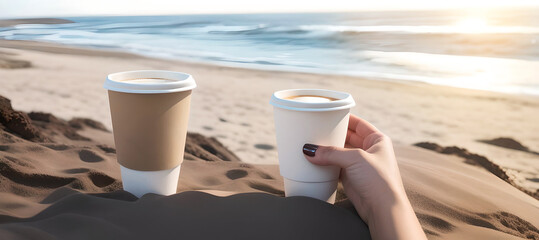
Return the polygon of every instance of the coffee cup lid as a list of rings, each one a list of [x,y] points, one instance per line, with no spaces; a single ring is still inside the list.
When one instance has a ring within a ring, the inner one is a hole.
[[[319,112],[324,111],[331,111],[344,109],[351,108],[355,106],[355,102],[352,96],[348,93],[329,90],[319,89],[291,89],[287,90],[283,90],[275,92],[272,96],[270,102],[273,106],[285,109],[297,111],[315,111]],[[301,95],[311,95],[332,98],[337,99],[337,100],[326,102],[320,102],[312,103],[289,100],[285,99],[285,98],[293,96],[298,96]]]
[[[185,73],[169,71],[155,70],[140,70],[136,71],[131,71],[114,73],[108,75],[104,84],[104,88],[112,91],[130,93],[141,93],[145,94],[160,93],[165,93],[185,91],[193,89],[196,87],[195,81],[191,75]],[[163,81],[158,83],[145,81],[150,79]]]

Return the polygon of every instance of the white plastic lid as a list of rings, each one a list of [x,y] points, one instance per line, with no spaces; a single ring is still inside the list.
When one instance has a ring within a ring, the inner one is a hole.
[[[344,109],[351,108],[355,105],[355,101],[349,93],[328,90],[318,89],[289,89],[275,92],[272,96],[270,102],[273,106],[285,109],[297,111],[331,111]],[[318,96],[331,98],[338,99],[333,101],[319,102],[311,102],[297,101],[286,99],[286,98],[294,96],[303,96],[301,95]]]
[[[104,84],[104,88],[112,91],[130,93],[141,93],[145,94],[160,93],[165,93],[185,91],[193,89],[196,87],[195,81],[191,75],[185,73],[159,70],[140,70],[138,71],[131,71],[115,73],[108,75]]]

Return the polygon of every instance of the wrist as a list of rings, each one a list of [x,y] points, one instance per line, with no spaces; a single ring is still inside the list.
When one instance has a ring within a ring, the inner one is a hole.
[[[373,239],[411,239],[426,240],[425,234],[405,193],[402,190],[402,193],[395,194],[393,197],[385,199],[384,201],[380,201],[371,208],[368,221],[367,223]]]
[[[412,210],[411,206],[403,188],[402,190],[389,191],[385,194],[377,197],[377,201],[373,202],[369,208],[367,218],[367,223],[376,222],[380,218],[384,218],[392,216],[396,212],[408,211]]]

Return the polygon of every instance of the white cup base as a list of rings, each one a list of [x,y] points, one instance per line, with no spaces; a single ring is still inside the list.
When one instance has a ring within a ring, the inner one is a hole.
[[[292,196],[305,196],[315,198],[333,204],[335,201],[337,185],[338,185],[338,180],[336,180],[325,182],[304,182],[292,180],[284,178],[285,194],[287,197]]]
[[[121,165],[121,174],[123,185],[123,189],[140,198],[142,196],[147,193],[153,193],[163,195],[171,195],[177,193],[177,188],[181,165],[181,164],[171,169],[155,171],[140,171],[127,168]]]

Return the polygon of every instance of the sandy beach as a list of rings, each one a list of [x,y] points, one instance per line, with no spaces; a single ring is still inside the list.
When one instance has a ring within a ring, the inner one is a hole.
[[[9,100],[0,96],[0,235],[9,239],[41,239],[45,238],[70,239],[137,239],[178,237],[212,239],[216,238],[233,239],[305,239],[349,238],[370,239],[368,230],[339,186],[336,205],[305,197],[283,198],[283,182],[276,165],[259,165],[245,163],[216,139],[193,133],[188,134],[186,152],[178,187],[178,194],[166,197],[148,193],[140,199],[122,190],[119,166],[116,161],[115,150],[110,144],[113,134],[98,122],[83,118],[76,118],[66,121],[48,113],[38,112],[23,113],[13,109]],[[481,167],[470,165],[468,159],[445,155],[412,146],[396,145],[395,149],[407,194],[429,239],[539,239],[538,220],[538,201],[515,188]],[[151,220],[151,224],[142,220],[141,216]]]
[[[245,162],[263,164],[277,164],[277,156],[273,124],[273,112],[268,100],[274,91],[292,88],[318,88],[348,91],[354,96],[357,106],[352,109],[352,113],[365,118],[391,137],[396,144],[411,145],[418,142],[429,141],[445,146],[459,146],[486,157],[505,168],[518,184],[532,191],[539,189],[539,170],[538,155],[490,145],[479,141],[505,137],[512,138],[533,151],[539,151],[539,124],[539,98],[534,96],[521,96],[408,82],[394,82],[338,76],[255,70],[147,58],[125,53],[83,49],[42,43],[14,41],[0,41],[0,49],[3,58],[28,61],[33,65],[29,68],[13,69],[0,69],[2,76],[2,86],[0,94],[12,99],[16,108],[26,111],[40,111],[51,112],[63,118],[88,117],[104,123],[107,128],[112,129],[106,91],[102,86],[107,73],[140,69],[160,69],[186,72],[195,76],[198,86],[193,95],[189,130],[219,139]]]
[[[216,190],[226,192],[261,192],[282,197],[282,180],[278,172],[272,108],[268,101],[274,91],[293,88],[322,88],[350,92],[358,105],[351,112],[368,120],[393,139],[406,190],[429,239],[539,239],[539,202],[536,198],[539,193],[539,96],[523,96],[439,86],[415,82],[387,81],[343,76],[256,70],[151,58],[122,52],[87,49],[37,42],[0,40],[0,95],[10,99],[14,109],[26,112],[44,112],[53,114],[64,128],[50,128],[48,118],[35,114],[29,116],[49,142],[38,139],[25,139],[4,126],[0,128],[3,133],[0,145],[1,180],[0,224],[0,232],[15,234],[18,227],[27,227],[16,218],[37,223],[31,226],[37,234],[48,226],[44,222],[61,223],[55,216],[72,211],[74,199],[100,204],[86,206],[83,213],[106,220],[106,214],[89,211],[99,205],[110,206],[118,203],[118,214],[127,211],[126,203],[134,201],[133,196],[121,190],[121,182],[114,152],[106,150],[114,147],[107,94],[102,85],[107,74],[122,71],[146,69],[158,69],[185,72],[193,75],[198,85],[192,97],[189,131],[202,134],[200,138],[213,137],[234,160],[230,161],[217,158],[212,161],[197,155],[183,167],[178,190]],[[442,154],[412,145],[420,142],[435,143],[442,147],[456,146],[486,158],[508,176],[503,180],[486,170],[483,164],[468,155],[443,149]],[[84,124],[78,129],[63,121],[74,118],[88,118],[104,124],[102,128]],[[174,206],[182,198],[149,196],[143,198],[149,205],[159,205],[159,200]],[[115,228],[138,229],[136,224],[124,226],[121,219],[108,219],[106,232],[115,233]],[[347,225],[354,211],[346,211],[333,216]],[[306,203],[309,199],[285,200],[292,207]],[[70,139],[65,132],[74,132],[89,139]],[[341,195],[339,209],[347,209],[346,200]],[[54,210],[32,217],[49,206],[55,206]],[[80,193],[99,193],[112,192],[107,195],[85,195]],[[34,182],[54,182],[45,187]],[[248,200],[257,195],[241,195]],[[31,181],[27,176],[42,176]],[[507,182],[528,192],[524,193]],[[364,234],[364,231],[344,234]],[[196,146],[196,137],[190,141]],[[74,221],[85,221],[76,217]]]

